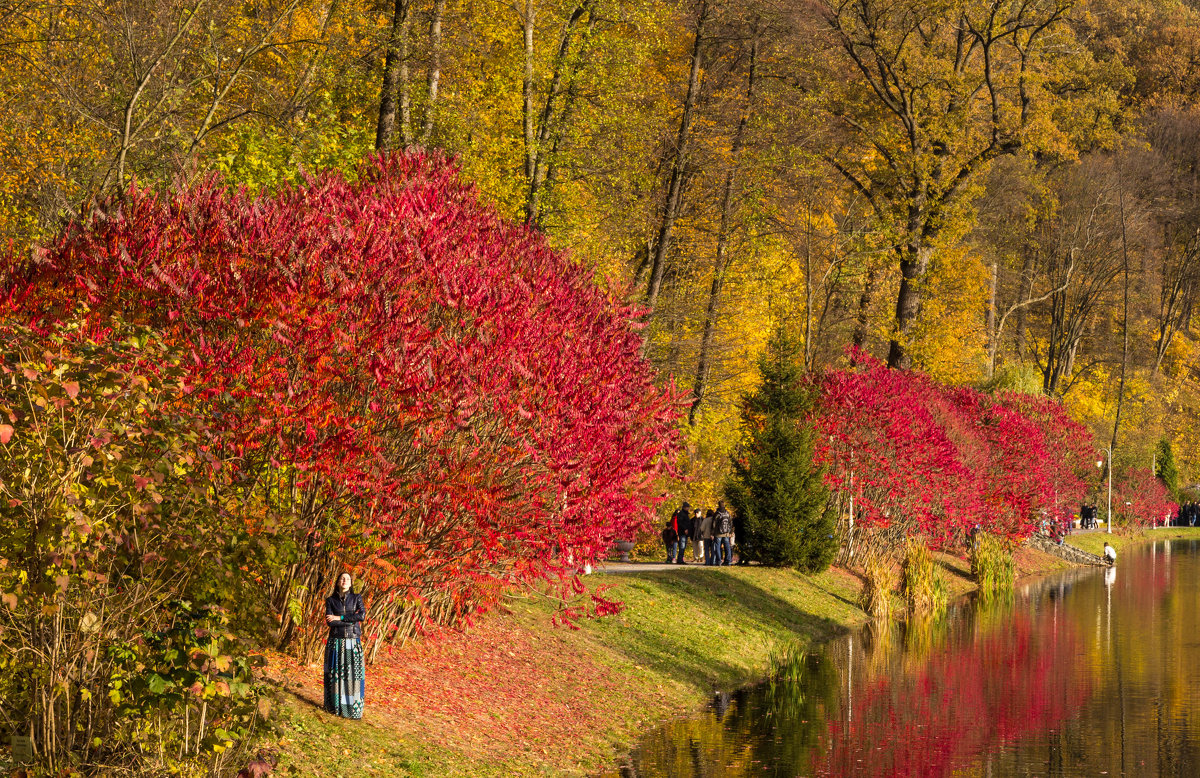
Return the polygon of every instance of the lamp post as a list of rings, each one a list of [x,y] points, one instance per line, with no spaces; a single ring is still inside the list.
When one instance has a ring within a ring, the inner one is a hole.
[[[849,503],[849,530],[852,536],[854,529],[854,522],[855,518],[854,511],[854,480],[853,449],[851,448],[850,457],[851,468],[849,478],[849,488],[850,492]],[[851,547],[850,556],[854,553]]]
[[[1111,444],[1107,447],[1107,461],[1108,465],[1107,472],[1107,489],[1106,528],[1107,532],[1111,534],[1112,530],[1112,513],[1111,508],[1112,486],[1111,459],[1112,449]],[[1105,460],[1102,459],[1097,461],[1098,468],[1104,466]]]
[[[854,491],[854,463],[853,448],[850,448],[849,457],[850,466],[849,479],[849,507],[847,541],[847,558],[852,560],[854,551],[854,536],[853,536],[855,520]],[[829,437],[831,448],[835,445],[836,439],[834,435],[830,435]]]
[[[1107,450],[1108,454],[1108,460],[1107,473],[1108,477],[1107,490],[1107,533],[1112,534],[1112,510],[1111,506],[1112,500],[1112,469],[1111,465],[1112,447],[1110,442]]]

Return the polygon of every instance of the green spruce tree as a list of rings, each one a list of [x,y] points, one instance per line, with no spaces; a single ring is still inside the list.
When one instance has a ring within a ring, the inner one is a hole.
[[[815,434],[803,418],[813,402],[813,393],[804,383],[795,341],[780,329],[772,338],[759,365],[763,383],[758,390],[744,400],[743,417],[746,438],[739,456],[734,456],[732,476],[725,486],[725,496],[742,525],[737,540],[740,556],[769,566],[792,567],[807,572],[817,572],[829,567],[836,553],[834,516],[822,478],[823,468],[814,463]]]
[[[1164,437],[1158,443],[1155,456],[1155,475],[1165,486],[1175,500],[1179,500],[1179,475],[1170,440]]]

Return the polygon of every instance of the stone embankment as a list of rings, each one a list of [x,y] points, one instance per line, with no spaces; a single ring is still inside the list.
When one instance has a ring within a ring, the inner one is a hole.
[[[1059,544],[1044,536],[1035,534],[1027,540],[1027,545],[1033,548],[1059,557],[1073,564],[1099,566],[1108,566],[1108,562],[1102,557],[1083,550],[1069,544]]]

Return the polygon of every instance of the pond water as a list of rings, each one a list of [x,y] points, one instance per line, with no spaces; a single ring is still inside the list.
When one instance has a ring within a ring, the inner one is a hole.
[[[653,732],[609,774],[612,778],[775,776],[1200,776],[1200,543],[1179,540],[1158,542],[1123,554],[1116,569],[1076,569],[1025,584],[1002,601],[965,600],[939,620],[872,627],[833,642],[794,662],[785,679],[715,698],[708,710]]]

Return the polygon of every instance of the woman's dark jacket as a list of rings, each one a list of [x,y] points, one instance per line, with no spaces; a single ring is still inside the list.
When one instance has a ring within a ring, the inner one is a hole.
[[[694,525],[691,510],[681,508],[676,514],[676,523],[679,538],[689,538],[693,537]]]
[[[334,594],[326,598],[326,615],[337,615],[342,617],[342,621],[329,624],[330,632],[329,638],[361,638],[360,624],[365,618],[365,609],[362,598],[358,593],[349,592],[344,595],[340,594]]]

